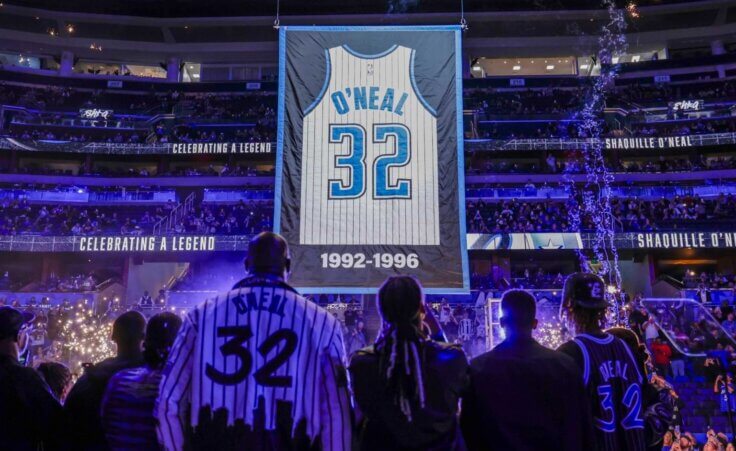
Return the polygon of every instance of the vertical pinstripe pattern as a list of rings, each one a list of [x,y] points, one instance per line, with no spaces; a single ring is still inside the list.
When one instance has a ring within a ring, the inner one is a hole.
[[[342,46],[328,50],[329,81],[321,100],[304,117],[301,176],[300,244],[344,245],[348,244],[439,245],[438,169],[437,128],[436,118],[424,103],[413,82],[414,50],[398,45],[393,50],[380,57],[357,56]],[[347,155],[349,151],[347,142],[330,143],[329,124],[357,124],[365,130],[365,191],[363,195],[350,199],[329,199],[329,180],[343,180],[346,184],[351,176],[349,168],[335,166],[335,157]],[[374,142],[374,128],[375,124],[401,124],[408,129],[410,137],[410,161],[406,166],[388,168],[389,185],[395,185],[399,179],[411,179],[411,198],[375,199],[373,193],[375,185],[374,161],[381,155],[390,155],[396,153],[396,139],[390,136],[384,143]],[[378,86],[379,106],[387,89],[394,89],[394,108],[404,93],[408,96],[403,106],[401,115],[388,110],[355,108],[355,96],[345,94],[350,110],[342,115],[337,112],[330,97],[335,92],[353,93],[360,87]]]
[[[232,425],[239,418],[252,428],[258,398],[263,396],[265,413],[265,430],[276,430],[276,401],[291,402],[294,430],[300,421],[306,420],[306,433],[313,441],[319,436],[325,450],[348,450],[351,442],[351,422],[348,387],[343,376],[346,362],[341,329],[336,318],[315,304],[307,301],[293,291],[271,286],[254,286],[236,289],[200,305],[187,315],[180,333],[172,349],[162,380],[156,412],[159,420],[158,437],[166,450],[180,450],[184,448],[186,429],[197,426],[199,408],[210,406],[212,411],[223,408],[228,410],[228,424]],[[243,360],[233,355],[223,356],[221,347],[233,338],[216,334],[219,328],[248,325],[253,335],[240,346],[249,352],[252,359],[251,371],[242,381],[229,385],[218,383],[207,375],[206,366],[211,365],[217,372],[234,375],[240,368]],[[280,330],[292,331],[298,339],[293,353],[270,375],[291,377],[291,383],[285,386],[264,385],[256,381],[255,374],[287,347],[283,340],[264,354],[263,342]]]
[[[636,361],[626,344],[617,338],[607,334],[604,339],[585,334],[581,334],[575,337],[575,342],[580,348],[585,364],[584,382],[591,402],[591,411],[594,417],[597,443],[595,449],[601,451],[642,451],[646,449],[646,444],[643,421],[634,426],[629,417],[642,417],[645,408],[642,401],[641,387],[644,382]],[[625,393],[632,391],[632,385],[634,391],[639,393],[636,397],[627,400]],[[612,425],[603,427],[602,423],[611,421]],[[638,404],[640,410],[635,409],[634,404]]]

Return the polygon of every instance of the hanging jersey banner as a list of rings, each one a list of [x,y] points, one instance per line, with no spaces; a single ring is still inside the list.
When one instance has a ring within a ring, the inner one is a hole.
[[[399,274],[416,275],[429,292],[467,291],[469,287],[465,243],[465,229],[462,133],[462,101],[459,26],[371,27],[287,27],[280,28],[279,108],[274,229],[286,237],[291,248],[293,273],[289,282],[305,291],[373,293],[387,276]]]

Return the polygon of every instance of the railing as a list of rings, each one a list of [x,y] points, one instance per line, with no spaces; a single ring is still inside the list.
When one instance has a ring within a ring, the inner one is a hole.
[[[190,264],[186,264],[183,269],[176,273],[171,276],[165,283],[162,288],[167,294],[170,292],[177,282],[178,282],[190,272],[191,266]]]
[[[111,277],[96,285],[95,290],[95,291],[99,292],[107,288],[111,285],[115,283],[119,283],[121,282],[119,278],[115,277]]]
[[[171,229],[177,224],[183,220],[185,216],[193,210],[195,196],[192,192],[186,199],[175,207],[169,214],[169,215],[163,218],[154,225],[153,230],[153,235],[161,235],[168,234]]]
[[[668,299],[648,298],[641,301],[642,305],[654,319],[659,329],[679,352],[689,357],[702,357],[714,349],[709,349],[706,345],[706,335],[717,335],[717,339],[729,342],[736,348],[736,341],[724,330],[720,324],[703,305],[690,299]],[[697,330],[691,333],[691,327]]]
[[[698,196],[702,198],[717,197],[721,195],[736,194],[736,184],[718,184],[717,185],[689,186],[625,186],[610,188],[610,196],[616,198],[623,198],[634,197],[640,199],[655,199],[679,197]],[[536,200],[557,199],[569,199],[569,194],[566,189],[546,187],[537,188],[533,186],[516,188],[466,188],[466,199],[532,199]]]
[[[254,201],[259,200],[272,201],[274,198],[274,191],[269,189],[265,190],[248,189],[242,190],[213,190],[205,189],[204,191],[203,202],[232,203],[243,201]]]
[[[546,139],[471,139],[465,140],[465,149],[469,151],[525,151],[548,150],[579,150],[596,142],[592,139],[568,138],[548,138]],[[695,135],[695,134],[688,136],[691,148],[695,147],[736,144],[736,133],[729,132],[727,133],[719,133]],[[630,134],[627,138],[642,138],[644,139],[652,137],[641,137]],[[619,149],[623,151],[635,151],[639,149],[633,147],[629,149]],[[668,138],[665,136],[658,137],[657,138]]]
[[[48,203],[112,203],[132,203],[161,204],[176,201],[176,190],[146,191],[131,191],[124,189],[113,191],[97,191],[89,192],[85,189],[71,186],[68,190],[43,190],[21,189],[0,189],[0,199],[24,200],[29,202]]]

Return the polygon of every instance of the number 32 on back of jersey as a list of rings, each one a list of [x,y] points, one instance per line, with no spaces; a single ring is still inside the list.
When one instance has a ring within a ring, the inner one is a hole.
[[[362,126],[355,124],[330,124],[329,129],[330,143],[335,144],[342,143],[346,145],[348,154],[344,155],[336,155],[335,160],[335,167],[349,170],[348,181],[329,179],[329,199],[353,199],[361,197],[366,193],[366,171],[372,171],[374,186],[370,188],[374,199],[384,199],[411,198],[411,180],[405,179],[399,179],[394,183],[390,183],[389,170],[394,167],[400,167],[408,165],[411,160],[410,147],[410,131],[402,124],[374,124],[370,136],[366,136],[366,131]],[[367,168],[366,155],[367,138],[374,145],[393,145],[393,153],[380,155]]]

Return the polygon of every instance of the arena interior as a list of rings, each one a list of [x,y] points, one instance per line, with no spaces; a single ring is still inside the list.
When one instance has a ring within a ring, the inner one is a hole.
[[[110,336],[114,319],[132,309],[148,318],[165,311],[185,317],[195,306],[228,290],[246,275],[244,260],[252,237],[275,228],[275,211],[283,207],[282,189],[296,180],[277,163],[291,113],[279,102],[292,79],[279,79],[290,69],[294,80],[325,75],[322,59],[285,64],[279,39],[289,27],[458,26],[458,106],[458,173],[451,199],[460,199],[462,264],[453,268],[466,282],[450,286],[417,277],[427,287],[426,300],[449,342],[457,344],[471,360],[504,341],[500,307],[503,292],[517,287],[534,295],[539,323],[533,337],[553,350],[574,336],[559,315],[566,276],[579,271],[603,276],[607,300],[606,325],[633,329],[649,350],[648,377],[676,397],[665,438],[646,449],[727,450],[734,433],[730,378],[736,367],[736,5],[733,0],[603,0],[436,0],[325,1],[179,0],[89,1],[8,0],[0,4],[0,304],[33,314],[23,361],[28,368],[55,361],[67,365],[75,381],[89,366],[117,353]],[[352,256],[324,254],[322,269],[340,267],[352,279],[348,287],[320,282],[319,269],[296,290],[340,320],[347,357],[375,341],[384,327],[376,305],[377,282],[363,282]],[[412,273],[403,256],[389,256],[381,276]],[[276,232],[288,225],[287,207]],[[434,82],[419,79],[424,90]],[[357,220],[348,212],[340,221]],[[290,271],[300,272],[298,258]]]

